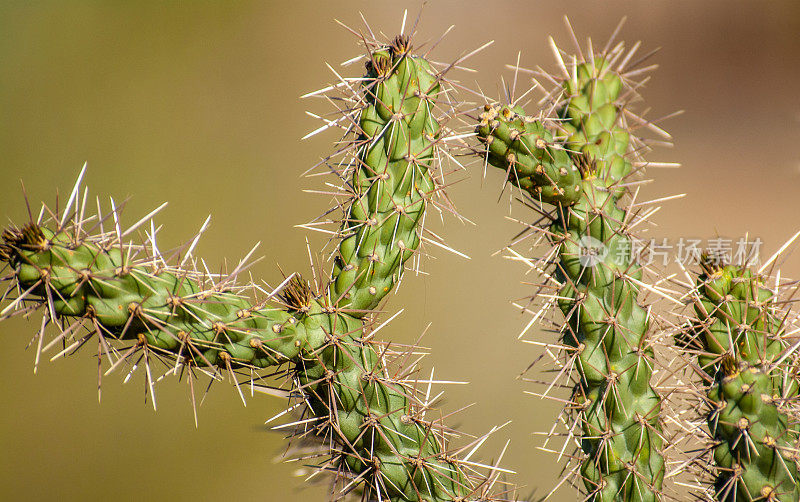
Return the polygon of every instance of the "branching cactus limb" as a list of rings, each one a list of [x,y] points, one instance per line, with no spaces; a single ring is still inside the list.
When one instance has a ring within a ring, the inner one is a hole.
[[[434,114],[443,79],[425,59],[411,54],[407,38],[399,37],[389,44],[371,47],[366,78],[340,83],[353,92],[343,119],[357,138],[341,155],[357,160],[342,165],[336,174],[352,173],[341,240],[330,281],[315,281],[313,286],[294,274],[271,292],[237,282],[245,262],[223,277],[196,270],[192,244],[176,252],[184,257],[174,266],[157,248],[153,231],[142,245],[125,240],[139,224],[123,232],[118,213],[85,215],[86,200],[77,184],[62,214],[42,210],[43,215],[20,228],[12,227],[4,231],[0,259],[9,265],[7,296],[14,296],[0,316],[41,311],[43,327],[36,336],[36,358],[56,346],[56,357],[74,352],[96,339],[98,364],[107,359],[109,372],[124,366],[144,367],[151,397],[160,361],[170,374],[186,375],[192,389],[197,372],[211,372],[214,377],[228,375],[242,393],[240,384],[265,385],[271,375],[285,373],[305,406],[296,434],[321,438],[327,447],[320,469],[339,473],[334,498],[359,488],[364,500],[419,501],[488,500],[501,471],[490,467],[488,476],[477,475],[478,464],[458,461],[458,451],[447,448],[451,433],[440,421],[427,418],[431,404],[414,386],[416,363],[406,367],[401,363],[418,359],[373,340],[374,308],[398,281],[404,265],[420,244],[426,200],[438,190],[431,174],[442,132]],[[59,329],[53,339],[47,339],[48,324]],[[478,437],[468,449],[483,443]]]
[[[629,120],[648,124],[628,110],[628,103],[637,96],[632,77],[642,72],[631,61],[636,48],[626,53],[621,45],[608,44],[603,52],[567,56],[553,46],[563,72],[547,78],[558,82],[558,87],[546,100],[553,112],[533,118],[518,105],[486,105],[476,128],[486,162],[505,171],[509,183],[523,190],[527,203],[541,213],[544,226],[531,225],[555,247],[540,264],[543,268],[552,264],[555,270],[541,290],[557,288],[545,296],[556,299],[563,316],[561,348],[567,351],[560,375],[574,367],[577,371],[573,396],[567,407],[578,411],[574,429],[578,429],[583,456],[580,472],[589,501],[647,501],[660,499],[664,474],[661,416],[662,399],[653,387],[654,354],[650,332],[650,311],[640,300],[642,271],[634,255],[630,227],[642,221],[626,199],[632,177],[645,164],[638,158],[644,144],[630,132]]]
[[[335,262],[334,279],[331,286],[331,296],[340,305],[357,312],[367,312],[373,310],[399,279],[404,269],[403,265],[418,247],[427,200],[434,194],[435,184],[431,174],[440,135],[440,126],[434,115],[436,101],[442,91],[438,75],[424,58],[406,57],[409,47],[407,38],[398,37],[389,48],[373,52],[368,63],[368,75],[376,84],[365,88],[362,98],[355,159],[344,171],[352,171],[353,199],[342,227],[343,238]]]
[[[790,342],[787,327],[792,317],[774,291],[766,286],[764,278],[748,267],[725,264],[713,254],[706,254],[701,259],[702,272],[698,277],[692,297],[696,317],[678,337],[678,342],[696,354],[696,362],[693,366],[706,383],[699,390],[706,394],[710,410],[706,418],[709,436],[707,461],[713,461],[714,482],[707,498],[720,501],[757,500],[786,502],[800,500],[800,480],[798,468],[798,437],[800,433],[797,411],[798,387],[796,357],[788,348]]]

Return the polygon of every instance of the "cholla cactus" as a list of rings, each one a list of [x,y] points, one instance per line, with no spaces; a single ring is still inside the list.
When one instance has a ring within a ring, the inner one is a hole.
[[[231,379],[244,400],[242,385],[260,386],[276,375],[292,390],[293,437],[314,439],[318,454],[303,457],[321,470],[335,473],[333,499],[355,494],[365,501],[454,501],[511,499],[514,490],[498,484],[499,468],[469,460],[486,435],[457,450],[449,445],[453,431],[431,415],[430,395],[417,388],[417,347],[399,351],[375,338],[380,307],[427,240],[443,247],[424,227],[426,211],[433,203],[446,205],[439,152],[452,135],[445,121],[458,115],[445,71],[413,51],[409,38],[401,35],[386,43],[366,40],[366,76],[340,81],[308,96],[320,96],[337,105],[340,116],[318,130],[337,127],[344,131],[342,147],[319,164],[341,183],[334,195],[343,217],[333,221],[332,273],[308,281],[293,273],[274,289],[240,281],[250,255],[228,274],[211,274],[192,254],[197,238],[168,256],[157,248],[152,213],[124,231],[116,206],[107,214],[86,214],[87,193],[80,190],[83,171],[63,210],[43,208],[38,217],[3,231],[0,259],[9,269],[0,318],[41,313],[41,328],[35,337],[36,360],[55,349],[53,360],[96,342],[98,363],[108,360],[106,375],[121,367],[143,368],[153,406],[155,382],[169,375],[186,376],[194,400],[194,384],[199,374]],[[497,166],[541,217],[524,232],[550,244],[550,251],[540,260],[530,260],[511,247],[512,257],[529,264],[546,278],[533,299],[545,303],[528,326],[541,319],[549,306],[558,306],[555,323],[561,339],[546,346],[557,366],[556,387],[566,382],[573,392],[559,420],[567,424],[565,449],[573,440],[580,451],[568,481],[579,478],[584,500],[638,502],[662,500],[665,471],[664,417],[679,421],[657,390],[654,376],[657,329],[645,292],[665,292],[650,284],[636,256],[632,229],[646,220],[630,196],[649,144],[632,131],[643,126],[668,139],[667,133],[629,110],[643,82],[634,80],[650,69],[633,60],[639,44],[628,51],[612,37],[606,47],[569,56],[552,44],[562,73],[545,77],[558,85],[543,100],[544,112],[531,116],[512,98],[508,105],[486,104],[476,129],[485,163]],[[698,495],[712,500],[800,501],[797,345],[788,346],[788,315],[777,295],[750,269],[716,263],[705,257],[702,272],[689,295],[697,317],[676,337],[703,383],[688,393],[702,396],[710,409],[689,440],[703,438],[708,445],[693,465],[715,477]],[[148,222],[152,224],[143,241],[127,238]],[[168,369],[160,376],[157,361]]]
[[[640,84],[632,79],[644,71],[631,61],[638,44],[629,52],[611,40],[604,50],[596,53],[590,44],[587,54],[566,55],[552,43],[562,73],[546,77],[558,85],[543,101],[548,110],[537,117],[528,114],[513,101],[507,105],[486,104],[476,129],[483,146],[479,152],[488,163],[505,171],[509,183],[523,190],[526,203],[536,208],[545,224],[529,226],[553,245],[547,256],[537,262],[527,261],[540,271],[552,267],[537,296],[555,300],[563,315],[563,322],[556,321],[562,339],[553,348],[564,356],[559,363],[559,377],[575,368],[574,391],[566,409],[577,417],[569,426],[571,435],[576,434],[583,452],[580,471],[588,501],[649,501],[659,499],[665,470],[662,455],[661,398],[651,382],[654,363],[649,310],[640,300],[643,272],[633,253],[631,227],[642,222],[626,198],[634,176],[644,164],[639,156],[645,145],[632,134],[630,124],[648,123],[627,109]]]
[[[41,353],[61,345],[57,356],[74,352],[95,338],[99,357],[110,362],[109,372],[124,365],[144,366],[152,399],[157,359],[167,364],[169,374],[186,374],[191,385],[199,371],[216,377],[228,375],[238,388],[245,382],[257,384],[280,367],[305,406],[297,422],[296,435],[317,437],[325,447],[320,469],[338,472],[336,498],[360,487],[363,500],[429,501],[488,499],[498,472],[476,476],[476,463],[463,464],[448,444],[448,430],[439,421],[427,418],[430,402],[414,386],[416,365],[402,366],[410,358],[373,339],[375,309],[400,279],[406,261],[413,257],[425,236],[422,225],[427,204],[441,189],[435,176],[440,161],[438,151],[446,134],[439,117],[454,113],[444,97],[443,72],[438,71],[424,58],[412,54],[409,39],[402,35],[387,44],[367,43],[366,77],[339,81],[330,88],[347,107],[338,123],[345,129],[346,147],[325,161],[343,183],[341,208],[346,212],[335,235],[340,238],[330,281],[307,282],[294,274],[272,291],[237,282],[247,260],[223,277],[198,270],[191,252],[197,240],[177,252],[184,257],[175,263],[157,249],[153,231],[142,245],[126,240],[148,217],[123,232],[115,207],[110,214],[90,216],[85,213],[86,196],[77,184],[63,213],[38,218],[21,227],[11,227],[4,231],[0,257],[11,269],[9,290],[18,293],[1,314],[42,312],[42,329],[37,335],[37,364]],[[61,327],[49,341],[47,325]]]
[[[707,430],[702,426],[693,430],[708,446],[698,462],[702,471],[714,473],[713,485],[702,494],[709,499],[724,501],[755,500],[790,502],[800,500],[800,479],[798,475],[798,441],[800,433],[797,410],[798,380],[796,357],[788,348],[788,327],[793,320],[791,313],[780,306],[782,302],[773,290],[767,288],[764,278],[747,266],[726,264],[713,254],[706,254],[701,259],[702,272],[697,278],[697,285],[690,295],[696,317],[679,335],[678,342],[696,356],[696,363],[691,365],[702,380],[697,392],[707,396]]]

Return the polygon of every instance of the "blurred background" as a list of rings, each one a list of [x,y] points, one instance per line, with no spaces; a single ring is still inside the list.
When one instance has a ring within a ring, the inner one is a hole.
[[[356,38],[334,22],[334,18],[362,30],[359,10],[377,32],[397,34],[405,7],[412,22],[422,5],[418,2],[351,1],[325,2],[298,0],[290,2],[3,2],[0,30],[1,179],[0,214],[5,222],[27,219],[19,179],[34,203],[66,196],[84,161],[88,162],[87,182],[93,194],[128,201],[125,221],[130,224],[166,200],[170,205],[157,219],[164,249],[188,239],[211,213],[213,223],[197,249],[210,265],[237,261],[259,240],[264,259],[252,269],[254,276],[277,284],[281,269],[307,271],[304,237],[317,249],[324,241],[295,226],[321,213],[331,201],[300,190],[321,188],[321,178],[303,179],[299,175],[330,151],[335,134],[299,140],[319,124],[303,111],[329,112],[326,103],[298,98],[334,79],[325,62],[335,67],[359,52]],[[621,38],[643,41],[645,49],[663,48],[653,60],[662,65],[643,91],[652,118],[684,108],[686,113],[663,124],[674,136],[675,149],[654,151],[648,159],[683,163],[682,169],[653,169],[644,197],[688,194],[655,214],[652,236],[667,239],[759,236],[768,255],[800,228],[796,218],[800,191],[800,5],[797,1],[652,1],[644,2],[434,1],[424,8],[417,43],[435,39],[453,23],[455,30],[436,48],[436,59],[447,62],[493,38],[495,43],[468,62],[479,73],[453,72],[463,84],[499,96],[500,78],[521,50],[521,65],[555,68],[546,35],[570,47],[561,16],[568,14],[578,34],[603,43],[623,15],[629,17]],[[17,500],[208,500],[220,497],[247,500],[325,499],[324,487],[306,488],[299,465],[277,461],[286,444],[279,433],[269,432],[262,422],[285,407],[277,397],[255,397],[245,409],[227,385],[216,385],[199,410],[199,428],[195,429],[186,386],[171,381],[159,386],[157,414],[144,401],[143,375],[122,386],[120,373],[105,379],[102,405],[96,401],[96,364],[89,351],[32,372],[33,350],[24,350],[37,324],[17,319],[0,325],[0,452],[0,492]],[[491,461],[508,438],[512,440],[503,465],[518,472],[511,480],[524,485],[523,494],[544,494],[560,479],[556,458],[537,449],[541,442],[532,432],[550,429],[560,406],[522,393],[536,388],[515,378],[538,353],[515,339],[527,320],[509,302],[529,292],[522,266],[493,255],[518,229],[508,218],[507,196],[498,203],[501,175],[474,166],[449,191],[454,202],[475,227],[448,218],[439,230],[449,244],[472,257],[469,261],[433,248],[422,277],[407,276],[389,310],[406,309],[381,336],[411,342],[432,322],[423,343],[433,350],[426,363],[440,379],[470,381],[470,385],[449,387],[446,410],[476,402],[450,424],[475,434],[512,419],[483,450],[482,459]],[[785,275],[800,277],[800,258],[790,255],[783,265]],[[552,500],[573,500],[575,495],[566,488]],[[516,206],[512,214],[525,219],[530,214]],[[361,66],[340,70],[356,77]]]

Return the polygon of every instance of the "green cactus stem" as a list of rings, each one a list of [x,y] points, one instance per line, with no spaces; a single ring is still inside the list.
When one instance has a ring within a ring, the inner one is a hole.
[[[59,319],[77,319],[98,327],[97,333],[107,345],[133,340],[133,346],[123,346],[132,356],[147,352],[185,365],[256,369],[288,363],[306,397],[320,435],[338,440],[346,467],[350,472],[372,474],[374,489],[393,500],[450,500],[469,490],[457,465],[447,459],[437,431],[418,417],[414,399],[401,383],[385,378],[379,347],[365,340],[364,322],[322,302],[301,280],[293,280],[281,296],[282,304],[251,303],[234,286],[209,284],[196,272],[178,269],[153,267],[131,259],[121,250],[87,238],[76,241],[72,235],[31,224],[20,231],[6,230],[2,255],[10,260],[20,287],[35,301],[46,298],[44,315]],[[74,341],[83,344],[85,336]]]
[[[706,389],[711,408],[708,417],[709,432],[714,441],[713,456],[716,467],[714,489],[716,500],[728,502],[746,500],[755,500],[788,502],[800,500],[800,482],[798,467],[798,440],[800,429],[788,403],[798,396],[797,378],[786,378],[788,363],[779,364],[785,351],[785,314],[778,309],[775,294],[765,286],[762,278],[745,266],[726,265],[705,254],[701,263],[704,272],[698,277],[694,306],[696,318],[688,334],[696,344],[700,369],[711,383]]]
[[[560,286],[557,302],[566,319],[562,326],[562,344],[570,347],[578,373],[571,406],[577,409],[583,456],[581,475],[590,501],[650,501],[659,499],[664,475],[660,418],[661,399],[650,382],[653,371],[653,350],[648,340],[650,314],[638,301],[642,271],[632,253],[632,241],[627,228],[632,218],[622,199],[628,194],[625,182],[634,171],[632,137],[625,119],[627,79],[614,64],[622,54],[620,46],[608,53],[590,55],[585,61],[575,57],[573,66],[564,67],[555,103],[555,117],[544,119],[528,116],[520,106],[486,105],[476,130],[486,162],[505,171],[509,182],[527,192],[533,204],[552,206],[552,222],[543,231],[555,247],[555,279]]]
[[[444,425],[425,418],[428,405],[401,373],[388,370],[391,351],[371,338],[373,310],[399,279],[404,263],[420,244],[420,227],[427,201],[436,188],[431,175],[441,128],[433,115],[441,78],[423,58],[410,54],[408,40],[402,37],[370,53],[367,76],[354,99],[359,103],[352,184],[353,195],[342,226],[343,235],[329,285],[316,292],[296,275],[278,292],[257,302],[248,298],[248,287],[235,284],[238,269],[228,277],[211,277],[196,270],[167,265],[162,256],[149,254],[150,247],[123,242],[122,231],[89,235],[90,219],[36,223],[4,231],[0,259],[8,263],[19,295],[6,309],[42,310],[45,323],[68,325],[47,346],[65,345],[64,353],[78,349],[93,335],[114,366],[144,356],[150,385],[153,381],[149,360],[156,357],[188,372],[200,366],[231,375],[284,365],[307,406],[301,434],[313,433],[330,446],[329,459],[320,468],[338,472],[341,488],[348,491],[361,485],[366,500],[417,501],[447,501],[486,498],[487,486],[448,451]],[[43,348],[43,332],[39,334],[39,349]]]
[[[368,78],[377,83],[365,89],[356,143],[357,153],[352,169],[353,199],[341,229],[343,236],[336,259],[330,293],[340,306],[351,309],[353,315],[374,309],[399,280],[404,269],[403,265],[418,247],[421,240],[420,229],[428,198],[434,194],[435,184],[430,172],[433,168],[434,150],[440,137],[440,125],[433,116],[435,102],[441,90],[437,74],[423,58],[407,57],[408,41],[399,36],[389,48],[373,52],[368,65]]]

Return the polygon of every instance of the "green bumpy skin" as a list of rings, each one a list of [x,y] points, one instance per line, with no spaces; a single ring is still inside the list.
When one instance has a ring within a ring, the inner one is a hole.
[[[385,378],[376,346],[362,341],[364,323],[355,317],[327,308],[301,288],[295,298],[304,299],[291,309],[254,304],[231,292],[203,289],[195,273],[176,270],[155,270],[141,265],[129,266],[117,246],[108,250],[92,243],[77,244],[66,234],[54,234],[50,229],[29,226],[22,232],[7,231],[2,255],[14,265],[19,286],[39,298],[52,297],[53,311],[58,318],[86,317],[97,324],[108,339],[133,340],[172,360],[181,359],[186,365],[264,368],[285,363],[291,364],[315,416],[329,421],[338,443],[346,445],[344,461],[356,473],[376,469],[386,495],[394,501],[453,500],[464,491],[457,468],[442,452],[438,439],[430,429],[414,420],[409,397],[402,385]]]
[[[523,109],[487,105],[477,128],[478,137],[486,146],[486,160],[507,173],[508,181],[530,193],[538,201],[556,206],[556,218],[549,229],[550,240],[559,248],[555,277],[562,284],[558,304],[567,319],[563,342],[578,351],[576,365],[580,376],[573,399],[579,404],[584,458],[581,471],[590,501],[658,501],[664,474],[660,417],[661,399],[651,385],[653,351],[647,342],[648,314],[637,302],[642,270],[631,255],[632,241],[623,224],[627,213],[618,206],[626,190],[618,183],[633,171],[625,156],[629,149],[629,133],[620,123],[621,107],[616,103],[623,85],[618,74],[610,70],[602,57],[576,66],[575,78],[562,82],[566,104],[558,113],[562,136],[566,131],[567,141],[556,141],[541,122],[525,115]]]
[[[728,502],[747,500],[794,502],[800,499],[797,447],[800,426],[790,418],[781,403],[798,395],[797,382],[793,379],[784,379],[774,364],[784,351],[780,338],[785,328],[775,309],[773,293],[763,285],[762,279],[745,267],[716,265],[706,259],[703,264],[704,272],[698,279],[698,300],[695,305],[697,321],[693,327],[695,339],[701,343],[703,352],[698,358],[701,368],[715,379],[707,396],[714,406],[708,417],[709,431],[716,442],[714,457],[717,468],[715,487],[717,499]]]
[[[352,179],[360,194],[355,200],[343,228],[350,235],[342,241],[329,290],[315,297],[303,281],[294,281],[283,294],[284,306],[255,304],[233,291],[210,286],[200,273],[152,265],[155,261],[130,263],[128,246],[103,237],[85,239],[32,224],[21,230],[9,229],[4,234],[5,244],[0,245],[0,261],[11,263],[16,281],[28,300],[46,305],[46,316],[58,319],[82,318],[109,342],[128,340],[169,360],[197,366],[265,368],[288,363],[318,423],[316,433],[333,444],[333,455],[341,453],[339,465],[328,466],[367,480],[364,489],[367,499],[439,502],[467,499],[473,489],[455,460],[447,455],[441,435],[430,423],[418,418],[419,406],[407,384],[391,379],[380,356],[386,348],[364,338],[364,316],[395,284],[408,257],[419,244],[417,228],[425,209],[425,198],[434,188],[428,172],[439,127],[430,114],[438,86],[426,60],[406,54],[407,44],[400,39],[388,49],[374,52],[366,86],[369,104],[361,114],[363,162]]]
[[[428,198],[434,193],[435,185],[430,173],[441,128],[433,116],[434,101],[440,92],[440,85],[435,72],[424,59],[407,55],[407,43],[399,37],[389,49],[373,53],[368,75],[373,83],[365,89],[365,107],[360,113],[358,147],[351,183],[355,192],[354,199],[340,231],[344,237],[335,260],[334,280],[330,290],[332,300],[355,315],[374,309],[399,280],[403,272],[403,265],[420,245],[421,225]]]

